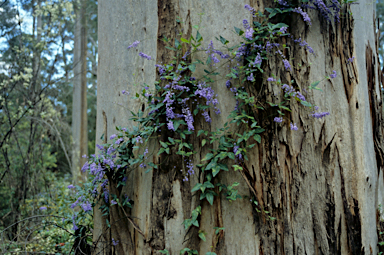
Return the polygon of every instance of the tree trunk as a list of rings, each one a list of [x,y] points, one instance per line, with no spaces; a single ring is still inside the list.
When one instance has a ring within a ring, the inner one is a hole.
[[[265,71],[287,81],[294,79],[301,89],[337,70],[338,76],[321,84],[324,92],[310,91],[305,95],[324,111],[329,111],[331,115],[319,120],[309,116],[307,111],[292,102],[290,119],[298,125],[298,131],[291,131],[287,125],[279,127],[260,116],[262,127],[269,127],[262,137],[262,142],[251,151],[244,170],[220,173],[219,182],[228,184],[239,182],[238,190],[244,199],[230,203],[223,194],[215,198],[213,206],[199,200],[191,191],[197,180],[183,182],[172,166],[183,162],[168,162],[159,169],[146,173],[140,168],[129,174],[125,192],[135,201],[132,210],[127,212],[143,233],[142,235],[117,207],[112,207],[108,219],[110,227],[106,225],[106,220],[95,206],[94,218],[95,222],[94,239],[97,243],[97,252],[120,254],[158,254],[156,250],[168,249],[171,254],[177,254],[185,247],[198,250],[200,255],[210,251],[223,254],[377,254],[377,207],[383,203],[383,167],[384,154],[382,104],[377,53],[374,5],[362,0],[359,4],[343,9],[340,23],[329,23],[316,11],[309,11],[313,24],[308,28],[297,14],[288,23],[293,37],[304,39],[315,50],[316,56],[311,55],[293,42],[287,55],[293,60],[293,66],[304,66],[287,73],[273,58],[269,60]],[[197,33],[191,26],[198,24],[203,13],[200,32],[206,45],[220,35],[229,40],[232,46],[238,41],[232,26],[241,27],[243,18],[253,19],[244,9],[245,3],[260,11],[271,5],[271,1],[206,1],[199,0],[117,1],[99,0],[99,45],[97,139],[104,133],[104,139],[115,133],[115,126],[132,127],[130,111],[136,112],[145,105],[120,93],[125,89],[133,95],[138,91],[134,84],[153,84],[156,77],[155,63],[142,59],[137,55],[141,51],[164,63],[173,57],[161,40],[165,36],[172,41],[181,33],[185,35]],[[219,117],[212,117],[211,131],[222,126],[235,105],[232,95],[225,87],[225,80],[215,82],[214,88],[218,96],[222,113]],[[192,227],[187,233],[182,223],[200,203],[202,210],[199,228]],[[264,214],[257,213],[248,200],[253,196],[277,221],[268,221]],[[272,103],[272,96],[279,91],[273,85],[265,85],[261,92]],[[141,40],[140,49],[125,50],[135,40]],[[207,233],[205,242],[198,238],[199,229]],[[205,155],[198,152],[193,159],[195,165],[201,163],[200,155]],[[224,227],[225,231],[216,236],[214,227]],[[196,137],[193,148],[199,148],[201,139]],[[115,246],[111,245],[111,238],[121,241]],[[153,155],[154,163],[163,159]],[[352,55],[357,58],[351,63],[347,64]],[[207,125],[196,121],[194,126]],[[178,23],[177,16],[184,22]],[[351,10],[353,15],[346,15]]]
[[[87,39],[86,5],[86,0],[82,0],[74,6],[76,13],[75,35],[74,44],[74,55],[73,68],[74,72],[73,83],[73,97],[72,120],[72,137],[73,141],[72,160],[72,174],[74,183],[78,183],[80,180],[84,181],[87,177],[79,171],[87,160],[86,158],[82,158],[82,155],[88,155],[88,134],[87,103]]]

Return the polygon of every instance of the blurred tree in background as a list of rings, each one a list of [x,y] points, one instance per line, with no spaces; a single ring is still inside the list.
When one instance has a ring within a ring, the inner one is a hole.
[[[73,51],[75,22],[76,18],[74,8],[78,2],[74,0],[10,0],[0,2],[0,151],[0,231],[13,224],[6,232],[1,238],[11,241],[18,241],[25,225],[14,224],[27,217],[41,214],[40,207],[55,207],[57,187],[69,184],[71,169],[71,141],[73,73]],[[87,0],[85,15],[87,22],[87,65],[88,137],[88,152],[94,153],[96,106],[97,68],[97,0]]]

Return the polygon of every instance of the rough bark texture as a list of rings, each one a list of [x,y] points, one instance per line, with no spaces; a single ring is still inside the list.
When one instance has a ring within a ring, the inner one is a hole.
[[[359,5],[352,6],[353,17],[348,15],[344,8],[341,23],[329,24],[315,11],[310,11],[312,26],[306,28],[299,15],[291,15],[290,30],[295,38],[305,39],[315,50],[316,56],[310,55],[301,47],[291,41],[291,50],[285,53],[292,59],[295,67],[290,73],[286,72],[277,58],[265,63],[266,76],[273,73],[286,82],[294,80],[294,85],[303,90],[312,82],[320,79],[336,70],[338,74],[337,78],[323,82],[321,86],[324,92],[310,91],[305,95],[324,111],[329,111],[331,115],[319,120],[309,116],[309,112],[292,102],[292,112],[289,117],[300,129],[294,132],[289,129],[289,125],[279,126],[266,116],[260,115],[259,122],[269,129],[262,137],[262,143],[252,151],[243,173],[231,171],[220,174],[219,181],[225,183],[240,182],[239,194],[248,198],[229,203],[223,195],[216,197],[213,207],[203,201],[199,228],[207,233],[207,242],[199,241],[196,227],[186,232],[182,223],[200,202],[190,191],[201,175],[197,174],[190,182],[181,182],[182,177],[173,167],[181,168],[182,163],[177,157],[171,158],[165,163],[162,158],[153,156],[153,162],[164,162],[160,169],[145,174],[140,168],[129,173],[126,192],[134,201],[133,209],[128,213],[133,221],[124,219],[124,212],[112,211],[109,217],[111,228],[106,227],[100,213],[95,211],[95,241],[103,234],[97,250],[104,253],[129,254],[156,254],[156,250],[167,248],[173,254],[178,254],[183,247],[198,249],[200,255],[212,250],[219,254],[377,254],[376,210],[383,201],[383,122],[378,61],[374,18],[374,5],[361,0]],[[100,0],[99,5],[99,47],[97,136],[113,134],[115,125],[132,127],[129,110],[135,111],[146,106],[120,93],[124,88],[134,95],[136,91],[135,83],[153,84],[156,77],[155,62],[144,60],[138,57],[139,50],[155,58],[159,62],[167,62],[171,57],[160,40],[165,36],[172,40],[180,34],[191,34],[193,25],[200,23],[198,13],[204,12],[201,33],[206,44],[220,34],[234,44],[237,39],[232,32],[234,26],[240,27],[242,19],[251,17],[243,8],[246,3],[262,11],[265,5],[260,1],[204,1],[200,0],[114,1]],[[222,125],[235,104],[230,92],[225,89],[225,81],[221,80],[214,84],[222,110],[221,116],[212,116],[212,130]],[[249,92],[262,91],[269,101],[278,101],[281,88],[268,84]],[[250,196],[255,196],[263,208],[271,212],[276,221],[268,221],[263,214],[256,213],[249,202]],[[127,51],[126,47],[136,40],[141,40],[140,48]],[[192,160],[198,165],[205,152],[200,150]],[[225,231],[217,237],[214,232],[214,227],[225,227]],[[197,120],[194,128],[199,131],[205,123]],[[120,244],[112,249],[110,239],[120,240]],[[200,138],[193,139],[195,149],[201,143]],[[347,64],[347,59],[353,56],[357,57],[353,63]],[[180,17],[183,23],[176,23],[176,17]],[[139,228],[134,228],[133,220]]]

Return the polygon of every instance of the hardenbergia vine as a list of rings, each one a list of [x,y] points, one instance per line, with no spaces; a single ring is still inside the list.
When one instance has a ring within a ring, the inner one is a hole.
[[[265,67],[271,59],[279,59],[281,68],[286,72],[292,73],[299,66],[293,66],[287,52],[291,45],[298,44],[309,54],[316,54],[315,50],[302,38],[295,38],[289,31],[289,25],[283,22],[293,15],[299,16],[308,27],[312,24],[306,9],[318,10],[325,22],[338,22],[341,18],[342,3],[336,0],[329,1],[315,0],[303,1],[295,5],[288,1],[280,0],[274,3],[272,8],[266,8],[263,12],[257,11],[247,4],[244,8],[254,16],[252,21],[244,19],[241,28],[234,27],[233,31],[238,37],[240,43],[234,45],[222,36],[217,36],[217,42],[212,41],[204,47],[199,28],[190,38],[183,38],[181,34],[173,41],[163,38],[168,50],[174,52],[175,58],[169,63],[155,63],[152,57],[141,51],[138,55],[153,63],[157,68],[159,79],[150,86],[144,84],[139,92],[122,90],[122,94],[146,103],[146,110],[131,113],[131,120],[137,124],[131,129],[116,127],[117,132],[109,137],[109,143],[97,145],[99,153],[91,156],[81,170],[88,171],[89,183],[81,188],[87,190],[72,204],[73,208],[80,206],[73,218],[73,227],[75,231],[81,215],[91,213],[91,208],[96,206],[98,196],[103,198],[101,209],[107,215],[111,206],[120,206],[128,218],[127,210],[134,204],[122,191],[127,181],[127,173],[136,169],[146,172],[159,170],[159,165],[152,161],[153,155],[166,157],[172,155],[179,158],[182,165],[175,166],[184,183],[193,178],[199,181],[190,191],[212,205],[218,193],[224,194],[227,200],[234,202],[238,199],[249,199],[255,210],[270,220],[277,220],[257,202],[255,190],[249,185],[251,197],[242,196],[236,189],[238,182],[225,184],[217,182],[217,176],[223,171],[239,171],[245,179],[244,172],[249,151],[261,141],[264,129],[285,125],[289,126],[289,132],[301,132],[299,126],[290,119],[291,106],[297,103],[308,110],[308,115],[319,119],[329,115],[307,100],[311,89],[314,94],[321,90],[318,86],[321,81],[309,83],[304,87],[298,86],[294,80],[283,82],[281,78],[272,73],[267,73]],[[213,115],[220,115],[222,102],[218,100],[214,87],[226,89],[232,94],[234,105],[224,125],[214,130],[211,125],[214,120]],[[185,229],[198,226],[202,208],[199,204],[192,212],[191,218],[184,220]],[[280,92],[272,97],[269,101],[263,96],[262,87],[267,85],[279,88]],[[193,156],[206,147],[206,153],[198,164],[194,165]],[[198,130],[194,124],[196,119],[204,120],[209,128]],[[324,79],[332,79],[336,77],[336,71],[330,70]],[[192,137],[201,139],[198,149],[193,146]],[[180,253],[198,254],[196,250],[185,248]],[[262,126],[261,116],[269,119],[270,126]],[[140,48],[140,41],[135,41],[127,49]],[[199,237],[205,241],[205,231],[199,231]],[[168,134],[167,139],[161,139],[161,134],[165,130]],[[216,227],[216,235],[225,229]],[[113,245],[117,245],[119,240],[113,239]],[[169,254],[167,250],[161,250],[162,254]]]

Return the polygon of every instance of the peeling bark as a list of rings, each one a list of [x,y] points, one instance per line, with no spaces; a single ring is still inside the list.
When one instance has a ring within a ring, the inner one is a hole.
[[[311,11],[312,26],[308,28],[302,21],[300,15],[292,15],[292,20],[287,21],[294,37],[304,39],[316,50],[316,58],[288,38],[283,38],[281,43],[288,43],[292,47],[284,53],[289,56],[294,67],[292,72],[285,72],[280,58],[273,58],[264,64],[266,75],[274,74],[287,83],[302,91],[312,82],[323,78],[334,70],[338,71],[338,77],[332,80],[325,80],[321,85],[324,92],[309,91],[305,96],[320,107],[321,111],[329,111],[331,115],[319,120],[313,118],[308,111],[291,101],[292,113],[286,114],[287,120],[297,123],[299,131],[291,131],[288,125],[277,125],[270,116],[271,112],[258,112],[259,123],[267,129],[263,135],[261,144],[251,152],[242,172],[223,172],[215,181],[228,184],[239,182],[239,193],[246,198],[230,203],[223,194],[216,198],[212,207],[205,201],[201,203],[190,191],[196,182],[203,180],[203,173],[197,173],[194,179],[189,182],[183,182],[180,170],[184,161],[172,152],[170,158],[153,156],[153,162],[162,164],[160,169],[146,174],[139,168],[130,173],[127,189],[113,192],[127,192],[135,203],[129,215],[137,227],[126,218],[123,211],[111,209],[111,223],[121,219],[122,224],[111,225],[110,238],[122,239],[128,244],[111,249],[106,253],[125,254],[156,254],[156,250],[167,249],[173,254],[178,254],[183,247],[199,250],[199,255],[211,250],[219,254],[376,254],[377,234],[375,226],[381,218],[376,215],[376,209],[384,200],[381,194],[384,188],[382,168],[384,159],[383,122],[380,85],[381,77],[377,55],[377,36],[371,18],[375,9],[352,7],[343,9],[341,23],[329,23],[321,18],[317,12]],[[130,42],[144,37],[148,39],[140,50],[156,58],[157,62],[169,63],[174,53],[167,50],[162,39],[166,37],[173,45],[180,32],[187,39],[192,33],[192,25],[198,24],[200,19],[197,13],[203,12],[201,33],[206,44],[220,34],[235,44],[237,39],[231,31],[234,23],[240,26],[243,18],[251,19],[241,11],[245,3],[261,11],[270,2],[256,1],[211,1],[167,0],[131,2],[121,1],[112,5],[105,0],[99,3],[99,32],[104,35],[100,41],[100,50],[97,135],[113,131],[113,123],[103,124],[101,120],[102,111],[110,119],[116,118],[116,125],[132,126],[132,123],[117,116],[130,116],[110,101],[128,84],[130,90],[134,90],[132,77],[126,74],[127,70],[138,73],[139,80],[151,85],[156,77],[156,69],[137,57],[137,52],[121,53],[121,42]],[[212,127],[196,118],[195,129],[215,129],[224,123],[234,104],[231,94],[223,89],[223,81],[214,84],[222,107],[222,116],[212,116]],[[256,95],[260,92],[271,102],[279,102],[281,88],[270,84],[263,84],[249,90]],[[186,231],[181,223],[191,216],[191,211],[199,205],[203,208],[199,228],[193,227]],[[249,202],[249,197],[255,197],[262,209],[269,211],[276,221],[269,221],[264,213],[257,213]],[[193,156],[194,165],[198,164],[208,149],[204,149]],[[123,101],[131,109],[139,109],[143,105],[132,101]],[[197,237],[199,229],[206,232],[207,241],[203,242]],[[196,149],[201,143],[201,137],[192,137],[191,141]],[[219,235],[215,234],[213,227],[225,227]],[[95,216],[95,226],[102,224],[101,216]],[[160,138],[165,141],[169,135],[165,130]],[[357,57],[351,64],[347,61],[353,56]],[[175,21],[178,16],[184,23]],[[116,27],[115,33],[109,26]],[[355,14],[349,15],[350,9]],[[263,77],[256,77],[261,82]]]

